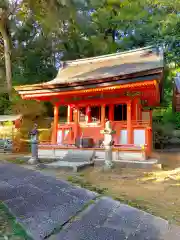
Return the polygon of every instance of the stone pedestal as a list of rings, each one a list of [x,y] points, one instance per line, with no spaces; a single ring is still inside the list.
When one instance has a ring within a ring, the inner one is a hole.
[[[32,155],[30,159],[28,161],[29,164],[37,164],[38,162],[38,141],[34,142],[36,141],[33,142],[32,140],[31,145],[31,155]]]
[[[31,157],[28,161],[29,164],[37,164],[38,162],[38,133],[37,129],[34,129],[32,130],[30,136],[31,134]]]

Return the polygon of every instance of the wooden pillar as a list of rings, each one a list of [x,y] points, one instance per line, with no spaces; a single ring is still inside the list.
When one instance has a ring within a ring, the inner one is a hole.
[[[139,119],[137,120],[142,120],[142,107],[141,100],[139,100],[138,109],[138,115]]]
[[[101,107],[101,124],[104,129],[105,126],[105,105],[104,103]]]
[[[152,110],[150,110],[149,112],[150,124],[151,129],[152,127]]]
[[[137,121],[139,118],[139,99],[138,98],[134,98],[132,101],[132,119],[133,121]]]
[[[132,144],[133,142],[132,135],[133,137],[132,130],[132,105],[131,101],[127,103],[127,142],[128,144]]]
[[[110,104],[109,107],[109,121],[114,121],[114,104]]]
[[[53,129],[53,133],[52,144],[57,144],[57,136],[58,128],[59,114],[59,107],[60,106],[56,105],[54,107],[54,118]]]
[[[91,110],[90,106],[87,106],[86,109],[86,115],[87,123],[91,122]]]
[[[136,121],[141,120],[141,106],[140,99],[138,98],[134,101],[136,102],[135,109],[135,119]]]
[[[146,153],[147,157],[150,157],[152,152],[152,127],[147,127],[146,130],[146,139],[147,149]]]
[[[153,138],[152,123],[152,110],[150,110],[149,113],[149,120],[150,118],[149,127],[147,129],[147,156],[150,157],[152,152],[153,144]]]
[[[155,81],[154,79],[154,84],[156,89],[155,94],[156,92],[156,102],[159,103],[160,101],[160,91],[159,84],[156,79]]]
[[[77,140],[75,139],[79,137],[79,108],[76,106],[74,110],[75,112],[75,116],[73,117],[75,117],[74,121],[75,125],[74,136],[74,141]]]
[[[72,122],[72,113],[73,109],[72,109],[71,105],[68,105],[68,109],[67,120],[68,123]]]

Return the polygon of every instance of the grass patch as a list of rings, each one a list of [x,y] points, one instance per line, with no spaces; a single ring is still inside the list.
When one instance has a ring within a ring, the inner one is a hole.
[[[123,197],[119,197],[113,196],[115,197],[111,196],[115,199],[113,200],[120,201],[122,203],[126,204],[132,207],[137,208],[141,210],[146,211],[152,214],[152,212],[144,202],[145,201],[137,199],[135,200],[129,200]]]
[[[108,190],[107,188],[100,188],[91,184],[91,183],[83,179],[76,176],[68,176],[67,180],[70,182],[83,188],[85,188],[91,191],[97,192],[99,194],[106,194]]]
[[[149,208],[144,201],[144,199],[140,198],[139,198],[132,200],[127,199],[126,197],[122,195],[123,196],[117,196],[113,193],[110,192],[108,188],[101,188],[93,185],[89,182],[83,179],[76,176],[70,176],[66,179],[70,182],[83,188],[85,188],[91,191],[97,192],[100,196],[105,195],[113,198],[114,200],[119,201],[122,203],[127,204],[132,207],[134,207],[144,211],[146,211],[153,214],[153,213]]]
[[[8,159],[5,161],[9,161],[8,162],[21,165],[26,163],[25,160],[19,159]]]
[[[27,235],[24,229],[17,223],[15,218],[12,216],[8,210],[8,208],[2,203],[0,203],[0,239],[17,240],[30,240],[32,239],[28,236]]]

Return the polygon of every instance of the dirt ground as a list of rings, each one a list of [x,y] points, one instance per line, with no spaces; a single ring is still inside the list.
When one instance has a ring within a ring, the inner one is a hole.
[[[45,172],[54,175],[58,178],[73,181],[78,177],[77,185],[78,184],[84,187],[88,186],[87,187],[93,190],[93,186],[102,189],[106,189],[105,194],[113,197],[121,201],[128,203],[133,206],[147,211],[157,216],[163,217],[171,222],[180,225],[180,168],[175,170],[167,171],[161,171],[149,172],[141,170],[131,169],[117,169],[113,171],[108,173],[104,173],[101,168],[90,168],[76,174],[71,174],[70,172],[66,172],[58,170],[43,170],[45,174]]]
[[[56,176],[58,178],[68,180],[81,186],[86,187],[92,190],[101,189],[106,189],[101,192],[106,195],[111,196],[116,199],[122,201],[151,213],[157,216],[163,217],[171,222],[180,225],[180,167],[177,161],[173,161],[173,156],[168,156],[169,160],[165,160],[166,166],[163,170],[153,170],[133,169],[125,168],[127,169],[117,168],[108,173],[103,172],[101,167],[92,167],[82,171],[78,173],[74,173],[66,171],[58,170],[42,170],[44,174]],[[24,167],[32,168],[32,167],[24,165]],[[12,157],[8,159],[12,159]],[[1,154],[0,157],[1,160]]]

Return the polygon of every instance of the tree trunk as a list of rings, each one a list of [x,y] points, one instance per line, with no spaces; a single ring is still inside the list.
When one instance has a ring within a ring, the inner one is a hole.
[[[0,31],[2,35],[4,43],[4,55],[5,61],[6,77],[7,89],[9,96],[11,95],[12,91],[12,73],[11,56],[11,50],[10,37],[8,31],[8,30],[4,24],[0,24]]]

